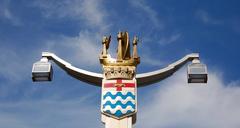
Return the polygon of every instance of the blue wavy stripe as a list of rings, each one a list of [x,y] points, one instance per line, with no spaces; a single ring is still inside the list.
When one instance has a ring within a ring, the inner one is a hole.
[[[110,114],[117,116],[115,117],[120,117],[128,114],[134,112],[130,110],[128,110],[126,114],[124,114],[119,110],[116,111],[116,113],[111,113],[111,111],[109,110],[105,111]]]
[[[120,101],[118,101],[114,104],[113,104],[109,101],[107,101],[104,105],[103,103],[103,108],[104,108],[109,105],[112,109],[116,108],[118,104],[119,105],[124,109],[128,106],[131,106],[134,110],[135,108],[135,104],[134,104],[130,101],[129,101],[125,104],[124,104]]]
[[[107,92],[103,97],[103,99],[107,99],[105,98],[109,96],[112,98],[110,99],[116,99],[117,96],[119,96],[123,99],[125,100],[126,98],[130,96],[131,97],[133,98],[131,99],[135,99],[135,95],[134,95],[130,92],[129,92],[125,95],[124,96],[121,92],[117,92],[116,95],[111,94],[111,92]]]

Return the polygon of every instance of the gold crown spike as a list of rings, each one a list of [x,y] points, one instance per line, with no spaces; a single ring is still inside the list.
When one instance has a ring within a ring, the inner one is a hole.
[[[108,54],[107,50],[108,50],[110,42],[111,42],[111,36],[108,37],[104,36],[102,42],[103,48],[102,53],[101,53],[99,58],[100,62],[103,65],[104,75],[108,79],[122,78],[125,79],[132,79],[135,74],[135,68],[140,62],[140,58],[137,53],[137,44],[138,40],[136,36],[134,37],[133,44],[133,55],[131,55],[130,48],[130,44],[128,32],[119,32],[117,36],[118,43],[117,52],[117,58],[111,58],[110,54]]]

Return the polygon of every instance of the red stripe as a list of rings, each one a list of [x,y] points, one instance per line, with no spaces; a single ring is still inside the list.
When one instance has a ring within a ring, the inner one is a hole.
[[[114,84],[115,83],[105,83],[104,86],[106,88],[115,87]]]
[[[134,88],[135,87],[135,83],[123,83],[121,79],[117,79],[116,82],[117,83],[104,83],[104,87],[107,88],[116,88],[116,92],[117,91],[122,91],[122,89],[123,87],[130,88]],[[116,84],[123,84],[125,85],[121,87],[118,86],[117,88],[115,85]]]
[[[123,87],[127,87],[134,88],[135,87],[135,83],[123,83],[126,85]]]

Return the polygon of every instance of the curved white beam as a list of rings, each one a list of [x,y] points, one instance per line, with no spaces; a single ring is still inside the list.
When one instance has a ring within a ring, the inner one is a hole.
[[[52,60],[59,66],[64,70],[70,75],[75,78],[88,83],[96,86],[100,86],[101,88],[102,82],[102,78],[103,78],[102,74],[91,72],[77,68],[78,67],[73,66],[69,63],[63,60],[57,56],[53,53],[47,52],[43,52],[42,55],[42,57],[46,57],[50,60]]]
[[[173,63],[162,69],[150,72],[138,74],[136,76],[137,83],[138,87],[146,86],[160,81],[170,76],[175,72],[181,67],[189,61],[193,60],[195,58],[199,58],[199,54],[197,53],[192,53],[187,55],[181,59]]]
[[[138,74],[136,75],[137,83],[138,87],[141,87],[149,85],[160,81],[168,77],[178,70],[179,68],[189,61],[193,60],[195,58],[199,58],[199,54],[197,53],[193,53],[187,55],[181,59],[173,63],[162,69],[150,72]],[[91,72],[84,70],[78,68],[73,66],[69,63],[63,60],[54,54],[55,53],[44,52],[42,53],[42,57],[46,57],[50,60],[52,60],[59,66],[64,70],[70,75],[75,78],[93,85],[101,87],[103,76],[102,74],[98,73]]]

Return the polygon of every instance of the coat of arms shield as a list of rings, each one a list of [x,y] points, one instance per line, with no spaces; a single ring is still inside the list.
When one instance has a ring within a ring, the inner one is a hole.
[[[135,78],[131,80],[115,79],[117,80],[109,80],[103,79],[102,86],[101,106],[101,111],[102,113],[115,118],[119,119],[135,114],[137,111],[137,103],[136,86],[136,82]]]

